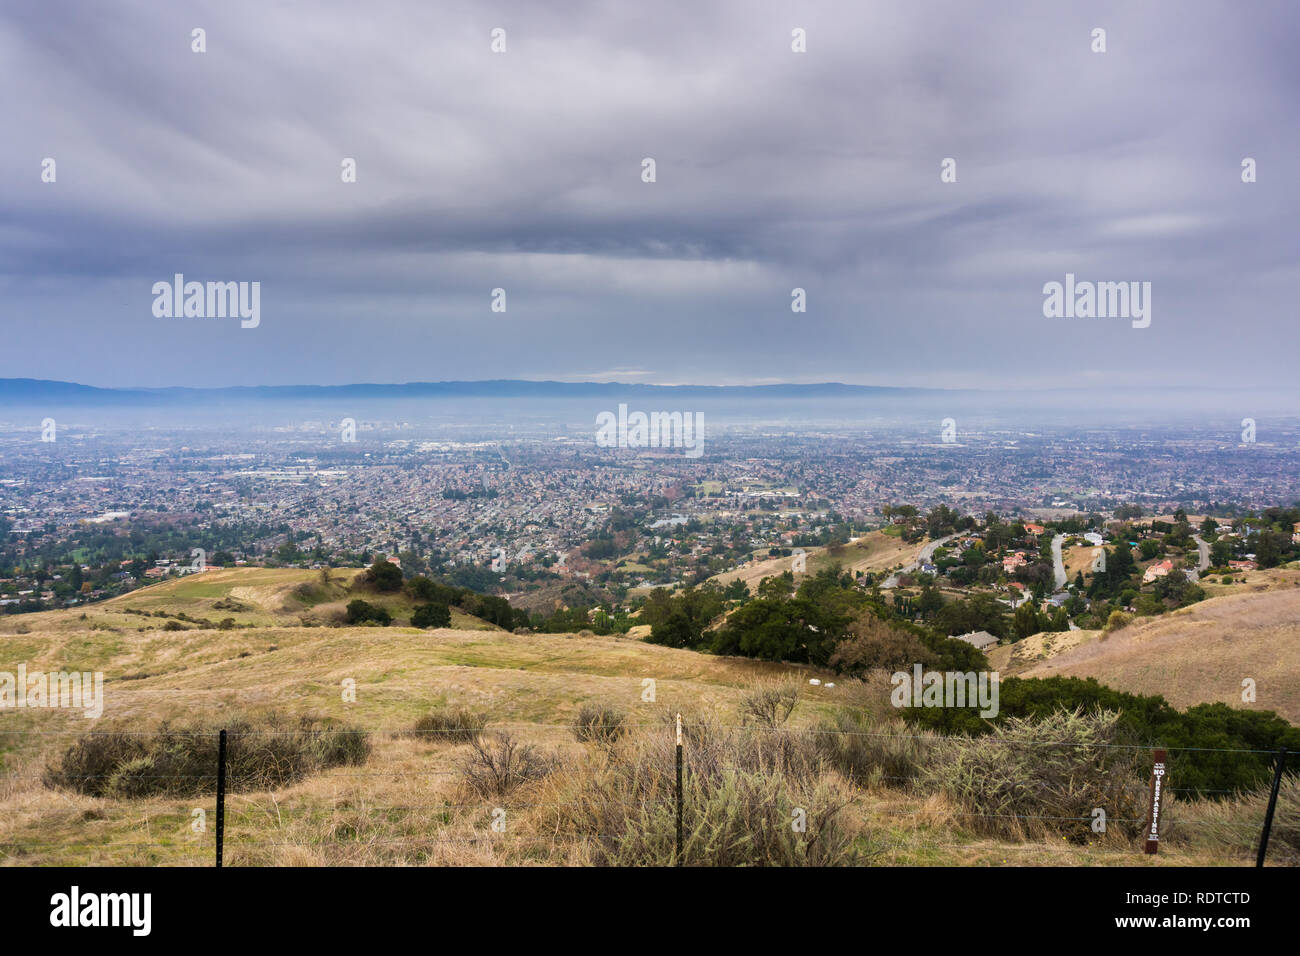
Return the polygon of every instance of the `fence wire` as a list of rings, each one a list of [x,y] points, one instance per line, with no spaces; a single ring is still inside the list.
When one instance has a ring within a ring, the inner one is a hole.
[[[298,848],[343,855],[373,847],[405,847],[417,858],[429,856],[432,847],[506,845],[518,839],[528,846],[551,844],[578,845],[627,839],[627,833],[518,831],[449,832],[451,815],[460,815],[457,826],[470,826],[474,816],[551,810],[559,816],[573,810],[573,803],[521,801],[507,797],[469,802],[374,803],[356,795],[329,797],[318,803],[284,807],[271,790],[261,794],[226,792],[222,827],[224,852]],[[43,851],[60,851],[91,859],[113,851],[147,851],[160,857],[176,853],[195,865],[209,865],[215,844],[213,829],[205,827],[202,832],[156,839],[97,842],[71,840],[0,839],[0,862],[21,863],[26,855]],[[986,735],[972,737],[924,733],[895,733],[829,728],[776,727],[753,723],[709,722],[709,729],[772,735],[834,736],[932,742],[988,741],[1024,747],[1073,747],[1093,751],[1152,751],[1153,746],[1073,741],[1035,741]],[[367,736],[459,745],[495,732],[519,729],[573,733],[573,723],[504,721],[485,726],[452,726],[423,731],[405,727],[301,729],[255,728],[246,732],[251,737],[320,738],[346,730]],[[1044,842],[1010,842],[976,834],[965,842],[924,839],[919,834],[903,840],[874,834],[866,840],[872,855],[957,850],[984,856],[1010,851],[1046,850]],[[324,821],[331,818],[385,815],[380,824],[421,826],[426,832],[397,839],[382,833],[367,836],[349,825],[351,838],[285,840],[285,819]],[[995,813],[954,809],[905,809],[864,805],[867,817],[926,818],[985,821],[1002,820],[1093,825],[1094,817],[1020,813]],[[154,739],[219,738],[220,730],[139,730],[0,729],[0,742],[7,736],[94,738],[103,737]],[[463,769],[413,768],[382,770],[326,767],[312,774],[331,781],[387,779],[397,784],[413,780],[463,777]],[[1099,857],[1132,862],[1136,848],[1074,833],[1074,844],[1091,859]],[[178,785],[204,784],[202,795],[216,789],[217,766],[206,772],[131,775],[133,780],[165,781]],[[146,831],[168,825],[184,827],[196,812],[217,815],[216,807],[203,807],[143,814]],[[601,797],[643,814],[672,810],[671,796],[630,802],[602,792]],[[59,788],[51,785],[48,770],[0,771],[0,780],[42,782],[48,791],[68,800]],[[1172,746],[1158,748],[1170,752],[1265,755],[1278,756],[1276,750]],[[873,772],[870,781],[895,784],[894,793],[904,793],[916,778]],[[1165,793],[1230,795],[1240,792],[1228,788],[1168,787]],[[661,721],[620,723],[620,730],[659,730],[672,735],[672,726]],[[1259,832],[1260,823],[1221,820],[1214,825],[1223,829]],[[1148,817],[1108,817],[1107,824],[1147,825]],[[77,773],[78,780],[107,780],[117,775],[116,771]],[[110,816],[103,810],[84,809],[83,823],[101,822]],[[852,784],[853,795],[846,805],[863,804],[871,791]],[[253,821],[274,823],[266,837],[247,833]],[[185,797],[163,790],[146,798],[179,801]],[[0,826],[12,822],[4,803],[0,803]],[[297,778],[284,783],[288,788],[304,781]],[[236,741],[242,734],[231,731],[227,739]],[[113,809],[130,812],[128,804]]]

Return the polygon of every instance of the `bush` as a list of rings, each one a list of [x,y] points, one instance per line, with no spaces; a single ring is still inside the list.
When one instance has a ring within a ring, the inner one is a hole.
[[[899,719],[875,724],[868,716],[856,711],[841,710],[819,724],[815,737],[819,752],[827,762],[851,781],[861,786],[881,785],[898,788],[909,787],[919,779],[937,743],[937,737],[931,732],[911,729]]]
[[[682,865],[732,866],[749,865],[794,866],[848,865],[861,860],[840,814],[850,799],[838,786],[815,770],[815,762],[808,760],[808,738],[765,729],[723,730],[706,722],[690,721],[685,725],[683,815],[685,837]],[[548,799],[547,828],[586,837],[591,861],[602,866],[668,866],[676,862],[675,736],[667,722],[663,727],[625,735],[601,752],[598,762],[553,777],[554,799]],[[776,766],[793,752],[805,755],[784,771]],[[802,831],[792,824],[802,819]]]
[[[112,769],[104,786],[103,796],[118,799],[130,799],[146,797],[156,792],[155,783],[158,777],[158,767],[153,756],[141,756],[124,761]]]
[[[520,745],[510,733],[496,732],[489,741],[477,736],[471,741],[472,752],[462,765],[462,779],[471,792],[482,798],[496,798],[506,796],[522,785],[542,779],[554,768],[553,760],[541,754],[532,745]]]
[[[580,709],[573,723],[573,731],[575,739],[580,742],[594,741],[608,744],[625,732],[625,715],[615,708],[603,705],[584,704]]]
[[[860,676],[873,669],[884,669],[889,671],[910,670],[914,663],[930,666],[936,662],[937,656],[915,635],[889,624],[870,611],[865,609],[849,626],[846,638],[838,643],[828,661],[829,666],[838,671]]]
[[[125,799],[156,795],[195,796],[215,792],[219,735],[212,728],[193,725],[173,730],[165,721],[155,733],[95,732],[79,738],[45,771],[44,782],[49,787],[70,789],[89,796]],[[294,720],[271,714],[254,723],[242,718],[227,723],[227,786],[230,791],[276,789],[328,767],[363,764],[372,750],[367,732],[347,726],[330,726],[308,716]]]
[[[740,704],[742,723],[754,723],[760,726],[774,729],[783,726],[797,704],[800,690],[799,685],[791,681],[785,682],[759,683],[742,696]]]
[[[1105,623],[1104,630],[1107,634],[1119,630],[1131,623],[1133,619],[1132,615],[1119,610],[1116,610],[1111,612]]]
[[[451,616],[449,607],[444,604],[432,603],[420,604],[414,609],[411,619],[412,626],[425,629],[451,627]]]
[[[923,776],[924,782],[943,791],[970,812],[962,821],[974,830],[1005,839],[1059,835],[1080,843],[1092,837],[1093,809],[1105,810],[1109,828],[1133,837],[1140,832],[1146,809],[1149,754],[1135,749],[1109,746],[1119,741],[1119,714],[1112,711],[1089,713],[1061,710],[1041,719],[1013,718],[1000,725],[998,736],[941,740]]]
[[[420,718],[416,723],[412,732],[421,738],[439,741],[466,742],[477,739],[487,725],[487,715],[465,709],[444,707],[433,711]]]

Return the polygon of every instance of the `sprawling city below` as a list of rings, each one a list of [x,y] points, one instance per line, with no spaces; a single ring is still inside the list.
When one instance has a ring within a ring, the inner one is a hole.
[[[853,421],[838,409],[803,422],[790,415],[706,414],[701,453],[693,457],[674,447],[601,447],[591,414],[559,404],[550,416],[536,404],[500,425],[468,406],[343,416],[266,402],[204,424],[131,411],[108,416],[74,408],[50,417],[9,415],[0,444],[0,601],[7,612],[74,606],[204,566],[257,565],[310,568],[365,565],[384,556],[408,574],[426,574],[506,596],[523,609],[554,602],[552,583],[582,584],[585,604],[613,604],[650,588],[695,585],[802,547],[846,544],[866,532],[899,524],[899,508],[1031,522],[1092,515],[1094,525],[1131,506],[1135,515],[1192,514],[1230,520],[1300,501],[1300,422],[1270,419],[1265,433],[1250,434],[1225,416],[1176,424],[1018,425],[1015,413],[992,413],[969,421],[908,413]]]

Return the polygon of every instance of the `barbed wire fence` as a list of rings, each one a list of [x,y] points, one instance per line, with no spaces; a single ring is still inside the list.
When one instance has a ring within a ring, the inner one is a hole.
[[[85,851],[86,862],[94,865],[103,851],[146,851],[157,859],[176,853],[178,863],[225,865],[227,849],[321,848],[321,841],[228,837],[231,822],[246,828],[251,818],[273,818],[274,829],[283,830],[285,817],[343,814],[363,818],[381,815],[385,824],[411,822],[425,834],[397,839],[362,837],[366,824],[345,824],[336,835],[354,838],[358,848],[404,847],[421,853],[434,846],[501,846],[513,833],[505,825],[505,814],[525,810],[568,811],[569,804],[485,799],[472,802],[370,803],[364,795],[335,798],[330,803],[282,807],[273,789],[250,793],[233,792],[229,786],[229,742],[241,735],[227,730],[0,730],[0,738],[9,735],[89,739],[106,736],[122,738],[202,738],[216,743],[211,769],[181,773],[133,773],[132,781],[156,781],[148,795],[169,798],[192,794],[211,798],[212,827],[208,827],[209,806],[194,806],[188,813],[191,837],[100,842],[68,840],[0,839],[0,861],[16,863],[33,851]],[[930,733],[897,733],[824,727],[810,728],[710,722],[711,728],[773,735],[811,734],[912,741],[969,743],[978,740],[1027,747],[1126,751],[1152,754],[1152,790],[1176,794],[1230,796],[1241,792],[1230,788],[1163,786],[1166,753],[1254,755],[1273,758],[1273,774],[1263,818],[1259,822],[1219,821],[1216,826],[1257,833],[1255,866],[1264,866],[1280,789],[1289,756],[1287,749],[1162,747],[1117,743],[1013,739],[990,734],[974,738]],[[674,726],[658,722],[622,722],[621,730],[659,730],[674,737],[675,777],[669,798],[676,828],[672,864],[683,865],[686,836],[685,785],[691,736],[678,713]],[[454,726],[425,731],[408,727],[347,728],[370,739],[381,737],[427,738],[460,744],[484,734],[522,728],[537,731],[573,732],[571,723],[494,721],[490,726]],[[462,769],[401,769],[383,770],[331,767],[317,771],[331,780],[428,780],[462,777]],[[989,847],[977,841],[956,842],[910,839],[875,841],[876,848],[903,851],[994,849],[998,852],[1041,849],[1041,843],[1000,841]],[[1082,824],[1095,829],[1096,817],[944,809],[944,815],[959,819]],[[1144,816],[1108,818],[1105,822],[1139,825],[1147,837],[1145,852],[1155,853],[1160,816],[1155,798]],[[455,811],[484,811],[491,820],[487,833],[448,833]],[[40,781],[48,792],[60,793],[47,768],[36,771],[0,771],[6,796],[18,780]],[[319,736],[338,731],[267,728],[251,731],[256,737]],[[143,818],[149,835],[154,824],[184,827],[186,811],[171,811]],[[554,833],[556,841],[621,840],[625,833]],[[869,812],[878,816],[925,818],[930,810],[873,806]],[[870,778],[902,789],[914,783],[916,778],[876,772]],[[1099,851],[1122,859],[1144,849],[1119,846]],[[82,782],[113,779],[116,771],[77,774]],[[627,807],[644,812],[653,801],[644,799]],[[854,803],[865,798],[869,791],[854,785]],[[302,781],[289,774],[286,785]]]

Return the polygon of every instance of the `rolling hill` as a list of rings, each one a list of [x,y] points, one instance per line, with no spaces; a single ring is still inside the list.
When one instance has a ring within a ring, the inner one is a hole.
[[[1035,635],[1013,646],[998,648],[989,661],[1005,673],[1031,677],[1062,676],[1093,677],[1116,689],[1137,693],[1162,695],[1178,708],[1217,700],[1235,707],[1273,710],[1294,723],[1300,723],[1300,572],[1288,570],[1251,572],[1246,584],[1206,586],[1211,597],[1195,605],[1156,618],[1140,619],[1109,635],[1095,630]],[[1242,702],[1242,681],[1248,677],[1256,681],[1256,702]]]
[[[0,714],[0,862],[10,864],[211,865],[212,834],[194,830],[197,809],[212,814],[213,796],[94,796],[46,784],[47,768],[90,739],[88,731],[148,736],[165,720],[211,732],[240,720],[267,727],[273,715],[312,715],[321,726],[349,725],[367,730],[370,748],[360,764],[326,768],[285,785],[228,795],[226,859],[229,865],[459,864],[524,865],[587,863],[587,844],[555,828],[573,808],[548,780],[503,803],[512,822],[503,834],[492,829],[494,802],[466,792],[464,778],[472,747],[411,735],[418,719],[443,706],[483,713],[491,731],[504,731],[570,776],[601,765],[601,751],[575,741],[571,721],[587,703],[623,711],[630,726],[668,741],[670,713],[741,727],[743,698],[761,681],[784,680],[803,688],[788,727],[809,728],[831,713],[845,710],[888,718],[887,689],[810,668],[664,648],[629,638],[509,633],[498,629],[320,626],[346,596],[350,574],[258,569],[234,569],[169,581],[87,608],[0,618],[0,670],[96,670],[105,674],[103,718],[92,722],[73,710],[27,708]],[[1056,838],[1001,839],[973,829],[961,808],[942,795],[839,780],[850,836],[872,862],[887,864],[1167,865],[1236,862],[1243,851],[1172,842],[1155,858],[1108,839],[1069,844]]]

